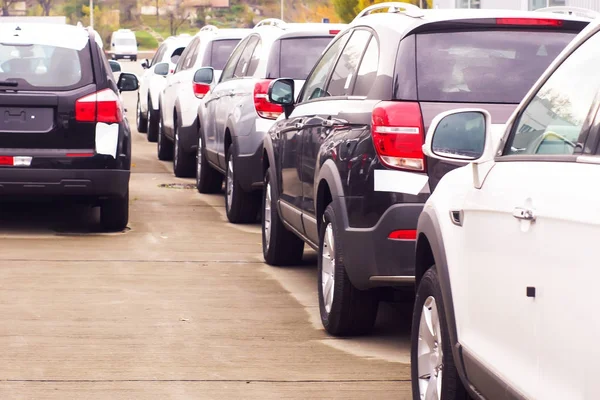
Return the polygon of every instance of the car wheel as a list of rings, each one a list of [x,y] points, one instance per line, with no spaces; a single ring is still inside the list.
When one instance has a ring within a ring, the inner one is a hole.
[[[142,113],[140,100],[138,95],[138,97],[136,111],[136,121],[137,129],[139,133],[146,133],[147,131],[148,123],[147,116]]]
[[[222,187],[223,177],[220,173],[211,167],[205,155],[206,154],[202,140],[201,134],[198,141],[198,145],[196,157],[196,184],[198,192],[203,193],[216,193],[220,191]]]
[[[372,329],[376,319],[379,301],[377,292],[370,290],[359,290],[351,283],[344,264],[344,253],[342,241],[333,204],[329,204],[325,211],[323,221],[320,228],[320,242],[318,254],[318,291],[320,312],[322,323],[328,333],[337,336],[350,336],[368,334]]]
[[[181,144],[181,140],[177,121],[175,118],[174,123],[174,148],[173,161],[174,159],[173,167],[175,176],[184,178],[187,177],[194,177],[194,164],[195,158],[193,153],[185,152]]]
[[[263,255],[267,264],[275,266],[293,265],[301,262],[304,248],[304,241],[285,227],[279,216],[277,206],[277,200],[271,184],[270,169],[265,172],[263,195],[262,220],[262,241]]]
[[[225,201],[226,209],[226,213],[229,221],[233,223],[251,223],[256,221],[260,204],[260,192],[244,192],[235,175],[235,159],[232,148],[227,154],[226,173]]]
[[[129,189],[125,195],[126,196],[107,199],[103,201],[100,206],[100,220],[103,231],[116,232],[124,230],[127,227],[129,214]]]
[[[466,400],[468,397],[456,369],[449,337],[445,314],[445,310],[436,268],[434,266],[424,274],[417,290],[413,315],[411,338],[411,371],[413,400],[434,399]]]
[[[159,133],[160,114],[160,110],[158,111],[153,111],[153,107],[151,102],[149,98],[148,105],[147,118],[148,122],[147,131],[147,140],[150,142],[157,142]]]
[[[173,156],[173,143],[165,136],[163,127],[162,118],[159,118],[158,130],[157,151],[157,156],[159,160],[166,161],[171,161]]]

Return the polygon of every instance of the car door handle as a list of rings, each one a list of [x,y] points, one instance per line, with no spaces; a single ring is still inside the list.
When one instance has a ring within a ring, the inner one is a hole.
[[[303,129],[304,125],[303,123],[299,122],[298,122],[294,124],[294,127],[297,129]]]
[[[340,119],[330,118],[327,119],[322,121],[321,124],[322,126],[327,127],[339,126],[343,126],[348,124],[348,122]]]
[[[524,208],[522,208],[518,207],[514,209],[513,214],[514,217],[521,220],[534,221],[536,220],[536,216],[533,210]]]
[[[228,94],[228,95],[233,97],[235,94],[235,90],[230,90]]]

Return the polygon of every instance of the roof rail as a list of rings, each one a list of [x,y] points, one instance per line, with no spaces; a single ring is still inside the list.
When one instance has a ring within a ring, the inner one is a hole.
[[[219,29],[219,28],[213,25],[205,25],[199,30],[202,31],[218,31]]]
[[[264,26],[272,26],[282,28],[286,25],[285,21],[275,18],[268,18],[262,20],[255,25],[254,28],[256,28]]]
[[[364,9],[356,16],[354,20],[358,19],[379,10],[387,9],[387,13],[402,13],[408,16],[416,18],[422,17],[424,15],[421,8],[413,4],[402,2],[388,2],[382,3],[375,4]]]
[[[590,9],[581,8],[565,6],[554,6],[552,7],[548,7],[536,9],[535,11],[540,12],[545,12],[560,13],[564,14],[573,15],[586,18],[594,19],[600,16],[600,13],[597,12]]]

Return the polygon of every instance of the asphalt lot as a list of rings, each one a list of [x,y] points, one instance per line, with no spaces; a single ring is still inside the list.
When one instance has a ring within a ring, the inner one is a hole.
[[[174,178],[171,164],[157,161],[156,146],[136,132],[134,138],[129,231],[115,234],[96,233],[94,223],[98,215],[88,208],[69,204],[39,203],[0,204],[0,263],[3,269],[0,284],[0,349],[0,399],[260,399],[271,398],[410,399],[409,334],[410,307],[382,305],[375,334],[366,338],[334,339],[324,333],[318,315],[315,253],[309,251],[302,266],[275,269],[262,263],[260,225],[235,226],[226,222],[222,195],[200,195],[193,186],[193,179]],[[135,126],[135,93],[123,94],[133,130]],[[123,61],[123,70],[141,75],[139,64]]]

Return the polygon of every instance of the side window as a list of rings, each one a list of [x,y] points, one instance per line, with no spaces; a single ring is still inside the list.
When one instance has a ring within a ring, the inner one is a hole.
[[[155,65],[155,64],[159,63],[162,58],[163,53],[164,54],[166,46],[163,46],[159,48],[155,54],[151,62],[151,66]]]
[[[258,39],[258,43],[255,47],[251,57],[248,69],[246,73],[246,76],[253,76],[256,71],[257,68],[261,57],[262,47],[262,43],[260,39]]]
[[[176,73],[184,69],[184,65],[187,59],[189,58],[193,51],[193,47],[196,42],[195,38],[185,49],[181,55],[179,59],[175,68],[175,73]]]
[[[192,68],[194,66],[200,47],[200,40],[198,39],[194,44],[189,54],[184,63],[183,68],[185,70]]]
[[[375,37],[372,37],[366,51],[363,56],[360,67],[359,67],[353,92],[353,96],[367,96],[375,81],[377,75],[379,56],[379,48],[378,43]]]
[[[238,78],[246,76],[249,68],[249,66],[253,52],[258,43],[258,37],[254,36],[249,41],[241,56],[234,73],[234,77]]]
[[[327,96],[342,96],[350,94],[352,80],[356,73],[357,67],[363,53],[371,36],[370,32],[363,30],[356,30],[352,35],[348,43],[344,49],[334,70],[329,84],[327,88]]]
[[[585,121],[599,88],[600,76],[597,71],[597,67],[600,63],[600,54],[596,50],[600,44],[600,34],[595,34],[579,47],[555,70],[526,107],[514,127],[503,155],[541,154],[546,155],[569,155],[574,153]]]
[[[303,102],[326,96],[325,88],[330,72],[334,65],[349,36],[348,34],[345,34],[336,40],[323,55],[308,78],[304,86],[300,101]]]
[[[235,68],[240,58],[241,54],[248,43],[248,40],[246,39],[239,44],[233,52],[227,62],[223,70],[220,80],[221,83],[225,81],[233,78]]]

